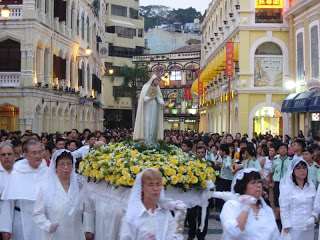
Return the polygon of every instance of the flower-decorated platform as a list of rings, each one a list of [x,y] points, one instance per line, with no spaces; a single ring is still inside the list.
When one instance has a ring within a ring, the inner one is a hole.
[[[104,214],[104,218],[108,219],[108,225],[113,227],[106,227],[106,234],[110,237],[114,237],[114,226],[120,226],[120,222],[127,206],[131,187],[133,186],[136,175],[144,169],[149,168],[156,168],[160,170],[162,174],[166,198],[183,201],[188,208],[198,206],[202,206],[202,223],[204,223],[206,208],[208,205],[208,200],[211,196],[210,188],[212,188],[215,177],[215,171],[207,162],[196,158],[194,155],[185,153],[178,147],[161,142],[155,146],[149,147],[143,144],[136,142],[120,142],[101,147],[90,152],[83,160],[80,164],[79,169],[80,173],[91,180],[85,186],[92,200],[98,204],[103,210],[98,214]]]
[[[156,145],[151,147],[135,142],[120,142],[101,147],[89,153],[85,159],[80,164],[79,170],[81,174],[97,181],[105,181],[113,186],[124,187],[131,187],[134,183],[135,176],[145,168],[156,168],[160,170],[163,176],[163,182],[165,187],[171,186],[177,188],[187,191],[193,189],[199,190],[207,188],[208,181],[215,181],[215,173],[212,167],[205,161],[197,159],[194,155],[185,153],[179,148],[173,145],[169,145],[162,142]]]

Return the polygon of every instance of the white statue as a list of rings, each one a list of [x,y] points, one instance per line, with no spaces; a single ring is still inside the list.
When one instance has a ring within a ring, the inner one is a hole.
[[[159,75],[153,74],[151,78],[143,87],[140,94],[137,111],[134,131],[133,135],[133,139],[139,141],[143,140],[145,144],[149,145],[153,145],[159,140],[163,140],[163,133],[164,135],[163,126],[163,108],[164,102],[162,94],[159,85],[161,78]]]

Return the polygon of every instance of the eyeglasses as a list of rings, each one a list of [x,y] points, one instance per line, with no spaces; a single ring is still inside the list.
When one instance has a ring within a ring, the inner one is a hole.
[[[74,165],[71,163],[67,163],[59,162],[57,166],[58,167],[62,167],[60,168],[65,167],[71,167]]]
[[[307,166],[303,165],[299,165],[294,168],[298,170],[305,169],[303,170],[307,169]]]
[[[11,153],[1,153],[0,156],[4,157],[7,156],[13,156],[15,154]]]

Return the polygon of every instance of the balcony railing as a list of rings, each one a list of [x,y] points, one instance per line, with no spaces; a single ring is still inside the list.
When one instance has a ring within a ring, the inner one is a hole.
[[[9,5],[10,13],[9,20],[14,19],[19,19],[23,17],[23,5]],[[1,5],[0,5],[0,10],[5,6]],[[2,17],[0,17],[0,20],[4,18]]]
[[[21,74],[20,72],[0,72],[0,87],[18,87],[20,86],[20,82]]]

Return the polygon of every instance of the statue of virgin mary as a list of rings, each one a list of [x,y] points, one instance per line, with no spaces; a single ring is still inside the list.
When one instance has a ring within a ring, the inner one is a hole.
[[[159,140],[163,140],[164,131],[163,130],[163,108],[164,102],[162,94],[159,85],[161,78],[157,74],[153,74],[151,78],[148,82],[144,84],[140,94],[137,111],[133,136],[133,140],[143,141],[148,145],[154,145]]]

